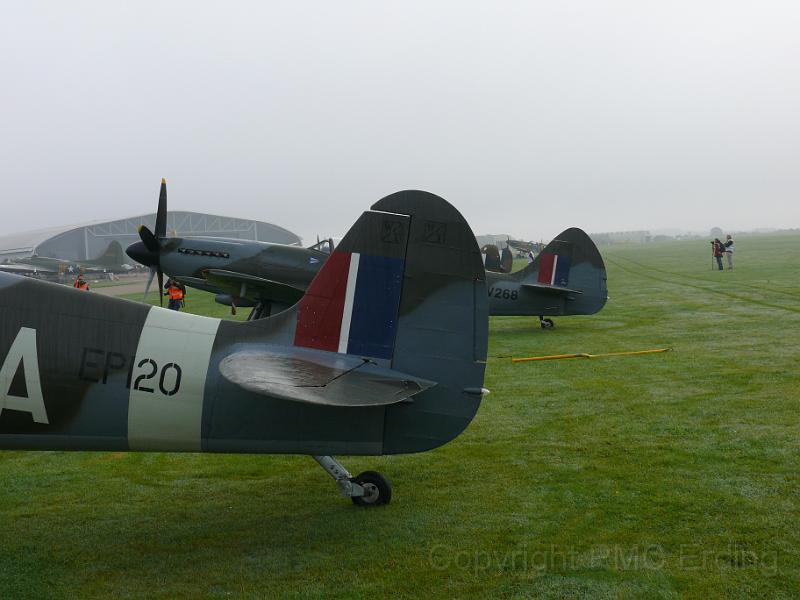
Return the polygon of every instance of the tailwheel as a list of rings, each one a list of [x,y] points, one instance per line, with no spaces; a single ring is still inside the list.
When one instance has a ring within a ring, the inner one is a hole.
[[[554,323],[552,319],[548,318],[544,318],[540,317],[540,324],[542,329],[550,329],[555,327]]]
[[[358,506],[376,506],[390,503],[392,493],[392,489],[389,480],[379,473],[374,471],[365,471],[355,477],[351,480],[363,488],[363,495],[351,497],[352,502]]]
[[[331,455],[314,455],[313,457],[335,481],[342,495],[351,498],[353,503],[358,506],[374,506],[388,504],[391,499],[392,491],[390,482],[380,473],[373,471],[365,471],[353,478],[348,470]]]

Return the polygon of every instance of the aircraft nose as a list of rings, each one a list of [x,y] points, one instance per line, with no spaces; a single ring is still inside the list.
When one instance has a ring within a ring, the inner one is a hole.
[[[158,263],[158,255],[147,248],[141,240],[132,244],[126,249],[126,253],[130,258],[139,263],[149,267],[154,266]]]

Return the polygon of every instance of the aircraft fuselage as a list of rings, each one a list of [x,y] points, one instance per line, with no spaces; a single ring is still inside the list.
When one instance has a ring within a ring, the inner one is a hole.
[[[490,315],[495,316],[558,316],[571,313],[566,312],[567,303],[571,302],[575,297],[571,296],[562,296],[525,287],[520,280],[510,278],[500,274],[487,271],[487,281]]]
[[[118,450],[210,452],[382,454],[385,407],[360,407],[356,420],[352,409],[282,401],[246,391],[221,376],[218,363],[235,351],[290,344],[295,330],[292,315],[246,324],[187,314],[133,302],[80,292],[69,288],[0,273],[0,424],[0,449]]]
[[[307,248],[262,242],[243,241],[206,237],[186,237],[184,238],[170,238],[164,242],[161,258],[162,268],[166,274],[178,278],[183,276],[202,278],[204,271],[212,269],[226,270],[280,282],[295,287],[306,288],[329,256],[326,253]]]

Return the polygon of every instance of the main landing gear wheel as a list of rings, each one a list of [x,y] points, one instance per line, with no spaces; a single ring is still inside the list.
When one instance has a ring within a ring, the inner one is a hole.
[[[555,327],[554,322],[549,318],[544,318],[540,317],[540,324],[542,329],[550,329]]]
[[[352,502],[358,506],[376,506],[390,503],[392,493],[392,489],[389,480],[379,473],[374,471],[366,471],[353,478],[353,481],[363,487],[364,491],[364,495],[351,497]]]

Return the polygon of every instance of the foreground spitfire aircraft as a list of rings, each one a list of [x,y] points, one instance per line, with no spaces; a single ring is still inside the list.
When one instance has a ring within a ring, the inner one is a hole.
[[[491,316],[539,316],[541,328],[551,328],[555,325],[549,316],[594,314],[602,309],[607,300],[606,270],[601,256],[595,244],[585,232],[577,228],[570,228],[563,232],[540,252],[535,259],[522,270],[512,273],[500,273],[487,270],[487,281]]]
[[[325,240],[309,248],[256,241],[197,236],[187,237],[166,237],[167,197],[166,181],[162,179],[154,234],[145,225],[139,228],[140,241],[129,246],[126,251],[132,259],[151,268],[151,276],[146,287],[148,291],[154,275],[158,276],[159,290],[163,289],[163,272],[186,285],[217,294],[217,301],[231,306],[234,313],[236,306],[254,307],[249,318],[254,319],[277,313],[296,303],[303,295],[307,287],[330,255],[333,245],[332,240]]]
[[[440,197],[422,191],[404,191],[383,198],[360,217],[329,258],[297,305],[272,317],[246,322],[221,321],[0,273],[0,449],[276,453],[311,454],[337,482],[342,493],[360,505],[385,504],[391,499],[391,486],[383,476],[370,470],[353,478],[332,454],[375,455],[423,452],[455,439],[469,424],[481,403],[488,334],[488,312],[485,274],[473,232],[458,211]]]
[[[56,274],[68,272],[71,267],[74,272],[81,271],[93,273],[98,272],[107,272],[118,273],[130,271],[133,267],[123,263],[124,255],[120,244],[115,239],[109,245],[105,252],[95,259],[80,261],[72,261],[61,259],[34,255],[30,257],[9,263],[0,264],[0,271],[22,274],[33,274],[37,273],[50,274]]]

